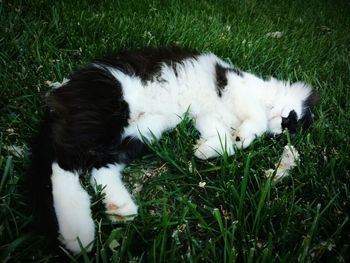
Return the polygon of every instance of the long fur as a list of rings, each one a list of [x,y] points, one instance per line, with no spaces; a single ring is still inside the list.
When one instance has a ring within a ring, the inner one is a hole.
[[[248,147],[255,137],[267,132],[277,135],[287,128],[294,133],[299,124],[305,128],[312,122],[311,108],[314,103],[315,94],[308,85],[300,82],[292,83],[281,81],[275,79],[263,80],[252,74],[238,70],[211,53],[201,53],[197,51],[178,47],[170,48],[148,48],[123,51],[93,61],[72,74],[67,82],[52,90],[45,100],[46,109],[41,129],[33,147],[32,164],[29,174],[39,213],[48,232],[54,235],[59,233],[61,242],[74,253],[80,253],[78,238],[83,246],[91,249],[95,231],[91,217],[89,196],[79,184],[79,174],[90,172],[92,187],[102,186],[105,196],[105,207],[112,220],[119,220],[137,213],[137,207],[121,180],[121,173],[124,165],[144,152],[143,139],[153,140],[160,138],[163,132],[173,128],[179,123],[184,113],[188,112],[201,136],[194,148],[194,154],[201,159],[213,158],[225,152],[230,155],[234,154],[235,147]]]

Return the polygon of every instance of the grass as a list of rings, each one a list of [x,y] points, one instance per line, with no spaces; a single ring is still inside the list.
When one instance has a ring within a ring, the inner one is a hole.
[[[165,45],[173,43],[203,50],[210,50],[241,68],[264,77],[272,75],[281,79],[302,80],[311,83],[320,94],[321,99],[316,111],[318,118],[311,129],[288,139],[286,134],[279,140],[263,137],[256,140],[248,151],[238,151],[234,157],[224,156],[212,161],[201,161],[193,157],[192,146],[198,134],[186,118],[179,126],[151,148],[151,153],[127,167],[124,178],[132,186],[136,182],[142,182],[142,191],[135,195],[139,206],[139,214],[134,221],[122,224],[111,224],[105,217],[101,208],[101,196],[95,197],[92,208],[98,231],[93,253],[74,256],[67,253],[65,259],[73,261],[94,262],[318,262],[347,262],[350,256],[350,176],[349,172],[350,74],[350,4],[346,1],[263,1],[168,1],[78,1],[9,1],[1,0],[0,5],[0,76],[1,80],[0,95],[0,262],[62,262],[59,256],[44,251],[45,239],[32,231],[32,217],[26,200],[23,176],[28,160],[27,146],[38,125],[42,110],[42,97],[48,89],[47,81],[60,81],[79,65],[94,57],[115,49],[148,45]],[[277,162],[288,140],[300,151],[301,161],[288,178],[277,183],[265,177],[263,172]],[[281,38],[271,37],[268,33],[282,31]],[[17,146],[25,151],[16,154],[11,145]],[[206,183],[204,187],[198,186],[201,181]]]

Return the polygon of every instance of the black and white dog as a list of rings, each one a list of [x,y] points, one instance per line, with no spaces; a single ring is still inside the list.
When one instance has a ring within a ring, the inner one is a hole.
[[[121,173],[125,165],[144,151],[143,139],[150,141],[161,138],[162,133],[177,126],[185,112],[194,120],[194,125],[201,135],[194,148],[194,155],[201,159],[213,158],[225,152],[233,156],[236,146],[245,148],[257,137],[264,133],[279,134],[287,127],[293,134],[299,122],[305,128],[312,122],[312,114],[309,108],[313,105],[315,96],[310,86],[302,82],[292,83],[275,79],[263,80],[250,73],[240,71],[211,53],[202,53],[188,49],[176,47],[169,48],[148,48],[124,51],[93,61],[72,74],[66,82],[51,91],[45,100],[45,111],[40,131],[33,145],[32,164],[30,174],[35,201],[40,204],[37,208],[40,215],[50,215],[42,220],[43,224],[50,226],[47,230],[58,237],[67,249],[78,254],[81,250],[78,240],[89,251],[92,247],[95,235],[95,227],[91,216],[90,197],[81,185],[79,178],[82,173],[89,172],[92,187],[102,186],[105,195],[104,202],[106,210],[111,220],[119,220],[137,214],[137,207],[121,179]]]

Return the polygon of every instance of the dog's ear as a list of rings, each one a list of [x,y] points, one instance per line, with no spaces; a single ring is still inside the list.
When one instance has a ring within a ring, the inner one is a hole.
[[[281,126],[282,126],[282,130],[287,129],[288,129],[291,134],[292,134],[296,133],[298,121],[297,120],[297,115],[295,111],[293,110],[289,113],[288,117],[282,117],[282,121]]]
[[[319,102],[320,98],[319,94],[315,91],[312,91],[312,92],[307,98],[304,102],[304,108],[312,108]]]
[[[312,91],[312,92],[303,103],[303,109],[304,107],[302,118],[300,119],[300,123],[303,130],[307,129],[313,122],[315,120],[315,116],[312,112],[311,109],[317,104],[320,99],[320,98],[319,94],[315,91]]]
[[[312,113],[310,108],[308,108],[304,110],[303,116],[300,120],[299,123],[300,123],[303,130],[304,130],[308,129],[313,122],[315,118],[314,114]]]

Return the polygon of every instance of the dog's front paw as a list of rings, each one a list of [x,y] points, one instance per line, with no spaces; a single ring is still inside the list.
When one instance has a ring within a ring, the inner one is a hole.
[[[206,140],[202,138],[200,139],[199,139],[194,147],[194,155],[198,158],[204,160],[208,159],[207,154],[208,154],[208,150],[205,144],[206,142]]]
[[[204,160],[212,158],[219,156],[220,152],[219,154],[217,147],[210,142],[212,141],[201,138],[202,139],[199,139],[194,147],[194,155],[198,158]]]
[[[209,139],[204,139],[202,138],[197,141],[197,143],[194,147],[194,155],[198,158],[204,160],[212,158],[217,157],[225,152],[229,155],[233,155],[234,154],[234,150],[231,143],[227,145],[222,145],[222,144],[219,138],[215,137],[214,139],[214,137]]]
[[[241,125],[235,132],[233,135],[233,140],[235,145],[244,149],[248,147],[254,140],[257,137],[262,135],[267,129],[267,125],[265,122],[252,120],[245,120]]]
[[[242,148],[244,149],[248,147],[253,141],[255,138],[255,136],[254,135],[246,136],[242,136],[241,133],[237,132],[233,137],[234,143],[238,148]]]

